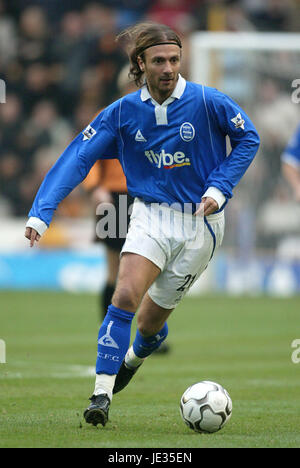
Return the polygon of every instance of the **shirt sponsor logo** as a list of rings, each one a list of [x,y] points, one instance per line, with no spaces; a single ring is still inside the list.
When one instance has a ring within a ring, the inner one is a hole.
[[[152,150],[145,151],[145,155],[152,165],[153,163],[157,168],[172,169],[176,167],[191,166],[190,160],[183,152],[179,151],[175,152],[174,154],[168,153],[163,149],[159,153]]]
[[[194,138],[195,134],[195,130],[192,124],[188,122],[186,122],[182,124],[180,128],[180,135],[182,139],[183,140],[187,142],[192,141]]]

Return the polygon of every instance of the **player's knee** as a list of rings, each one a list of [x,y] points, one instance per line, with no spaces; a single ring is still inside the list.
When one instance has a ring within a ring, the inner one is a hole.
[[[134,312],[137,310],[140,300],[140,299],[137,294],[133,289],[129,288],[117,288],[114,294],[112,299],[112,303],[117,307],[127,311]]]

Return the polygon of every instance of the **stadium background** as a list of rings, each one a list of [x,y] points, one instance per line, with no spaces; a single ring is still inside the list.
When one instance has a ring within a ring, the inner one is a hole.
[[[0,78],[6,83],[6,102],[0,105],[0,289],[41,289],[96,292],[104,284],[106,272],[105,253],[101,246],[93,244],[95,208],[84,188],[80,186],[60,205],[51,228],[36,249],[29,249],[23,236],[24,224],[35,194],[45,174],[74,136],[84,128],[99,110],[120,96],[127,60],[115,43],[115,35],[123,28],[137,21],[147,19],[167,23],[182,35],[184,43],[184,60],[182,73],[186,78],[190,77],[191,38],[196,31],[229,31],[237,34],[247,31],[287,33],[299,31],[300,1],[255,0],[231,1],[188,0],[129,0],[91,1],[77,0],[52,1],[0,0]],[[259,130],[262,142],[255,164],[251,167],[226,210],[227,224],[224,245],[204,277],[194,288],[192,293],[215,291],[232,293],[292,295],[300,292],[300,207],[292,199],[290,190],[280,173],[280,155],[300,119],[300,105],[291,102],[292,80],[300,76],[298,68],[289,63],[289,74],[285,62],[277,61],[277,67],[266,71],[260,63],[259,80],[248,82],[241,64],[229,58],[225,66],[228,79],[220,83],[222,91],[227,92],[245,107]]]
[[[82,130],[99,110],[118,96],[123,83],[126,58],[115,46],[114,35],[125,26],[142,19],[153,19],[172,25],[184,38],[184,76],[189,78],[194,68],[191,45],[195,33],[232,32],[236,44],[242,39],[240,33],[278,33],[283,37],[300,31],[300,1],[262,0],[225,1],[201,0],[109,0],[92,2],[80,0],[0,0],[0,78],[6,85],[6,103],[0,103],[0,447],[176,447],[180,450],[189,447],[300,447],[299,372],[300,366],[299,312],[300,212],[280,171],[280,155],[300,119],[300,105],[292,102],[292,80],[300,78],[299,51],[269,54],[250,54],[249,50],[221,53],[212,51],[210,79],[244,106],[260,132],[262,143],[255,161],[238,187],[226,210],[227,223],[224,244],[201,280],[168,321],[171,352],[165,356],[153,355],[138,373],[132,385],[114,398],[109,423],[104,429],[85,424],[82,414],[94,385],[94,366],[99,318],[97,293],[105,281],[106,261],[103,247],[93,244],[95,208],[83,186],[78,187],[59,208],[51,228],[36,248],[30,249],[24,235],[25,221],[35,193],[45,173],[75,134]],[[214,435],[195,435],[179,418],[179,400],[186,387],[200,380],[211,380],[222,383],[233,399],[233,415],[229,425]]]

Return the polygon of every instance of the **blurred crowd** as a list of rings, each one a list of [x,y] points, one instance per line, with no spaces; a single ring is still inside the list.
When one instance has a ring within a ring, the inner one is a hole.
[[[124,75],[127,64],[127,56],[116,44],[115,37],[120,30],[138,21],[152,20],[168,24],[180,34],[184,41],[185,57],[183,75],[189,79],[188,48],[190,35],[195,31],[258,31],[299,32],[299,18],[300,0],[244,0],[238,1],[188,0],[0,0],[0,79],[6,83],[6,104],[0,104],[0,215],[27,216],[37,189],[44,175],[75,135],[83,129],[101,109],[120,96],[121,90],[120,80]],[[273,83],[266,83],[263,95],[256,110],[257,119],[261,119],[261,125],[266,127],[269,117],[278,118],[275,103]],[[76,216],[86,213],[88,204],[83,193],[76,189],[61,209],[65,215]],[[273,145],[283,146],[285,142],[272,139],[269,146],[271,167],[278,175],[279,167],[272,157]],[[288,139],[288,128],[282,139]]]

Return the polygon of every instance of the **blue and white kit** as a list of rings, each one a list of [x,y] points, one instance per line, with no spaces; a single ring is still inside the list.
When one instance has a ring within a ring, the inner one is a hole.
[[[206,219],[207,234],[197,261],[194,254],[192,271],[177,269],[178,281],[173,282],[173,290],[183,293],[179,286],[186,283],[185,291],[206,267],[215,248],[220,245],[224,226],[223,209],[227,202],[233,195],[233,190],[253,160],[259,145],[259,136],[252,122],[243,110],[230,98],[216,89],[189,82],[180,75],[176,87],[170,97],[160,105],[151,96],[145,84],[141,89],[118,100],[101,112],[88,127],[73,140],[44,179],[33,204],[28,225],[42,234],[51,222],[53,214],[59,203],[86,177],[97,159],[118,158],[124,170],[130,195],[136,198],[134,217],[139,226],[132,221],[123,251],[136,252],[150,259],[166,272],[177,254],[180,259],[180,245],[163,245],[152,239],[149,233],[141,231],[140,217],[148,218],[147,207],[153,203],[184,207],[186,203],[196,208],[203,196],[210,196],[215,199],[219,207],[219,212]],[[162,307],[174,307],[183,294],[171,294],[165,301],[159,300],[160,293],[168,287],[160,277],[160,286],[151,297]],[[227,155],[226,135],[230,140],[232,151]],[[174,279],[174,269],[168,275]]]
[[[299,125],[296,131],[293,135],[286,148],[281,157],[282,162],[284,162],[300,170],[300,125]]]
[[[118,158],[123,168],[126,177],[128,190],[131,195],[146,202],[189,203],[199,203],[201,198],[209,187],[215,187],[223,194],[226,200],[232,197],[232,191],[247,169],[257,152],[259,139],[256,129],[244,111],[227,96],[215,89],[185,81],[181,76],[172,95],[161,105],[154,102],[145,86],[140,90],[118,100],[101,112],[88,127],[73,140],[47,175],[38,192],[29,215],[40,219],[49,226],[55,209],[62,200],[86,177],[94,163],[99,159],[106,159]],[[230,156],[226,155],[226,134],[230,139],[232,150]]]

